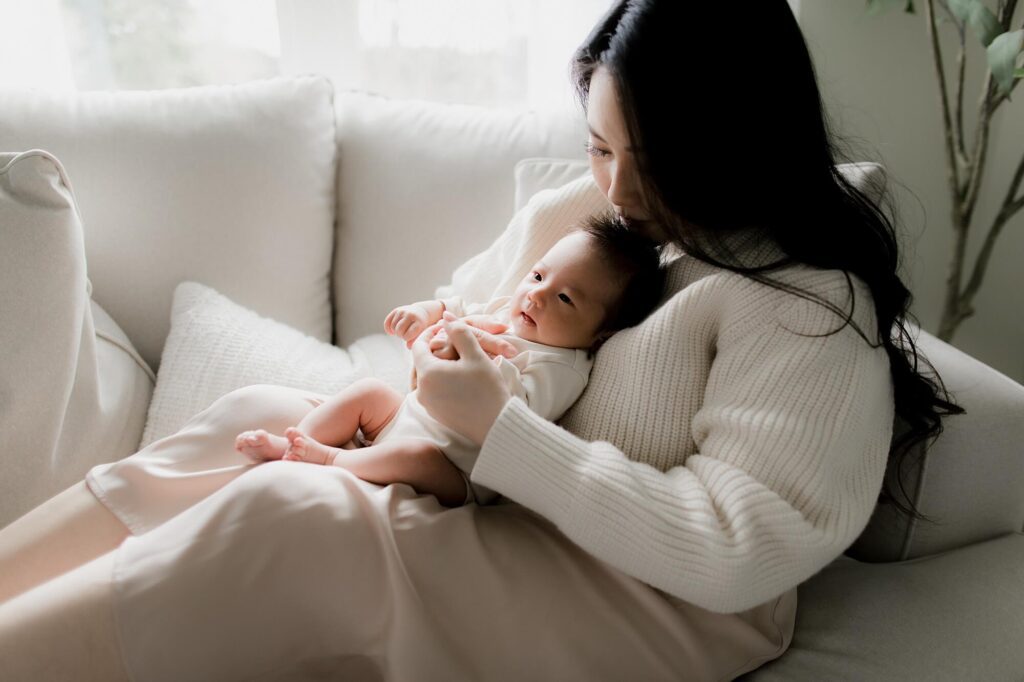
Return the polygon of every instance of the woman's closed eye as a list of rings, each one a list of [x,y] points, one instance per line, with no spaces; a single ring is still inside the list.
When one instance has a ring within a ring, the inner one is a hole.
[[[591,142],[586,142],[585,147],[586,153],[594,157],[604,157],[610,155],[610,152],[601,149],[597,147]]]

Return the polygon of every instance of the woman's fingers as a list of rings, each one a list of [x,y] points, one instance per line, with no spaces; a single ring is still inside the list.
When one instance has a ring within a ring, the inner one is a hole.
[[[445,330],[451,343],[454,347],[460,358],[472,361],[489,360],[481,345],[481,339],[479,335],[488,334],[481,330],[475,329],[459,321],[448,321]]]
[[[442,323],[456,323],[477,339],[477,345],[485,353],[492,358],[499,355],[509,358],[515,357],[519,352],[514,345],[482,329],[465,324],[446,310],[443,315]]]
[[[505,332],[509,328],[507,324],[501,322],[492,316],[488,315],[472,315],[462,318],[462,321],[468,325],[491,333],[498,334]]]

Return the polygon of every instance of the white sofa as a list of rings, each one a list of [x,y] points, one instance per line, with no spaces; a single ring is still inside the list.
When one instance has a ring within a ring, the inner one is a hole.
[[[0,422],[0,526],[76,480],[93,464],[121,457],[170,431],[225,391],[253,382],[285,383],[333,391],[359,375],[378,374],[400,387],[409,365],[401,345],[379,333],[384,314],[396,304],[428,296],[458,264],[490,243],[529,196],[585,172],[580,118],[395,100],[357,93],[333,94],[327,80],[313,76],[225,87],[142,93],[53,94],[31,91],[0,91],[0,151],[13,153],[0,158],[0,327]],[[969,414],[953,419],[922,465],[905,472],[919,508],[939,523],[902,524],[883,507],[847,554],[800,587],[796,637],[788,654],[746,677],[752,680],[1009,680],[1024,676],[1024,386],[922,332],[919,342]],[[45,184],[46,202],[26,189]]]

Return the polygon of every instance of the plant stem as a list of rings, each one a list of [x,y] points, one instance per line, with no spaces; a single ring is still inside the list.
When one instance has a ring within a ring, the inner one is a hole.
[[[964,27],[960,27],[959,35],[960,39],[960,44],[957,56],[957,76],[955,92],[955,100],[954,137],[958,160],[968,174],[970,172],[970,161],[967,157],[964,141],[963,122],[963,99],[966,63],[966,31]]]
[[[995,242],[1006,223],[1024,206],[1024,197],[1013,200],[1024,176],[1024,157],[1022,157],[1001,209],[995,217],[975,262],[971,276],[962,296],[963,307],[970,309],[973,298],[979,289],[983,280],[986,269],[994,249]]]
[[[927,0],[926,9],[928,31],[932,49],[934,64],[938,78],[940,93],[940,103],[943,119],[946,147],[948,176],[951,188],[954,193],[959,192],[959,184],[953,135],[953,129],[949,106],[949,99],[941,51],[937,31],[934,10],[934,0]]]
[[[962,201],[963,195],[957,165],[957,152],[954,140],[954,129],[949,107],[949,99],[935,16],[934,0],[927,0],[925,7],[926,21],[936,75],[938,80],[947,160],[947,175],[952,201],[951,214],[955,238],[946,284],[945,299],[937,337],[949,341],[965,314],[960,305],[960,289],[967,238],[968,223],[962,210]],[[977,166],[972,165],[972,176]]]

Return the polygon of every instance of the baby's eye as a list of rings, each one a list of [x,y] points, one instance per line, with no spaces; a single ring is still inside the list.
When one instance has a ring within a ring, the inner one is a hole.
[[[572,305],[572,301],[569,296],[561,292],[558,296],[559,299],[564,302],[568,304]]]
[[[539,272],[533,272],[533,278],[537,281],[542,281],[542,278]]]

